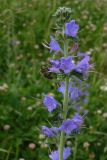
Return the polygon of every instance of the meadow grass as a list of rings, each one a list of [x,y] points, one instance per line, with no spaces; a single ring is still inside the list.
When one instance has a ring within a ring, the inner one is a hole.
[[[80,26],[81,30],[79,33],[80,40],[80,51],[87,52],[92,55],[92,61],[95,62],[95,72],[91,73],[91,76],[89,80],[90,86],[89,104],[85,107],[90,111],[86,119],[86,127],[80,136],[78,142],[77,153],[76,160],[84,160],[93,159],[98,160],[107,160],[107,127],[106,123],[107,119],[107,91],[105,91],[107,87],[107,36],[107,0],[83,0],[85,1],[77,0],[58,0],[60,1],[52,0],[24,0],[20,1],[14,0],[0,0],[0,160],[18,160],[23,157],[26,160],[47,160],[48,154],[48,145],[45,138],[40,135],[40,126],[47,123],[50,118],[46,110],[43,109],[42,100],[43,96],[51,90],[56,94],[54,90],[55,86],[51,85],[50,81],[43,78],[40,73],[40,66],[46,63],[50,53],[42,46],[42,42],[45,40],[49,42],[50,31],[54,31],[53,27],[54,25],[54,19],[52,16],[56,9],[60,6],[66,6],[72,8],[72,19],[76,19]],[[69,145],[73,146],[74,142],[70,140]],[[30,144],[32,143],[36,145],[33,149]]]

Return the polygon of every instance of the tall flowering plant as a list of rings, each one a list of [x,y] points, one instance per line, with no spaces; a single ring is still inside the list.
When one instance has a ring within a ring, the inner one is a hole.
[[[52,34],[50,37],[50,42],[48,46],[44,45],[50,49],[50,54],[51,56],[49,64],[48,73],[49,74],[51,75],[50,78],[56,78],[56,80],[59,84],[58,91],[62,96],[63,101],[62,105],[60,105],[61,103],[52,96],[50,95],[45,95],[43,102],[44,105],[50,114],[53,112],[54,114],[54,110],[58,110],[58,115],[60,115],[59,121],[58,121],[54,127],[54,125],[50,126],[52,127],[42,126],[42,132],[46,137],[51,138],[56,138],[56,142],[55,146],[57,147],[57,150],[52,150],[48,157],[52,160],[67,160],[68,158],[72,153],[72,149],[68,147],[65,145],[68,138],[72,135],[77,136],[81,129],[84,123],[84,118],[85,116],[84,111],[82,106],[88,102],[88,91],[87,91],[89,86],[86,83],[86,82],[88,78],[88,74],[92,66],[90,63],[90,56],[84,53],[78,52],[78,38],[79,26],[76,22],[75,20],[70,20],[71,9],[67,8],[63,8],[65,7],[58,9],[54,16],[59,16],[57,23],[57,27],[56,32],[54,36]],[[74,152],[74,158],[72,159],[75,159],[75,154]]]

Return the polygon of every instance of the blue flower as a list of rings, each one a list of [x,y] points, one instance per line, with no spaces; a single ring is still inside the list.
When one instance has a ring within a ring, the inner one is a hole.
[[[51,69],[50,67],[49,72],[59,73],[61,69],[65,74],[69,74],[74,68],[75,70],[75,65],[76,64],[72,63],[72,58],[73,57],[69,56],[66,58],[62,57],[61,59],[57,60],[50,60],[51,65]]]
[[[77,126],[77,128],[81,127],[81,126],[83,123],[83,117],[77,113],[76,112],[72,119],[73,123],[75,123]]]
[[[60,129],[62,131],[63,131],[68,135],[72,134],[71,133],[74,129],[75,128],[73,124],[72,120],[68,119],[69,120],[64,121],[61,126]]]
[[[84,73],[83,74],[88,72],[88,71],[90,68],[90,63],[89,65],[90,58],[87,54],[82,60],[78,62],[75,68],[76,71],[80,73]]]
[[[78,58],[85,57],[85,53],[79,52],[78,51],[77,56],[80,57]]]
[[[63,157],[64,160],[65,160],[69,157],[71,153],[71,149],[68,147],[66,148],[64,148]]]
[[[49,68],[49,72],[58,73],[60,72],[60,61],[58,60],[50,60],[51,66],[51,68]]]
[[[53,36],[50,36],[51,40],[49,45],[50,49],[50,52],[55,51],[60,51],[61,49],[58,43],[54,38]]]
[[[59,128],[55,127],[52,127],[51,129],[55,134],[59,132]]]
[[[58,134],[59,128],[55,127],[51,128],[45,127],[47,126],[42,126],[42,132],[45,136],[50,137],[54,137],[57,132]]]
[[[53,150],[49,156],[50,159],[53,160],[59,160],[59,151],[57,150],[54,151]],[[63,155],[63,160],[65,160],[69,157],[71,153],[71,149],[68,147],[66,148],[64,148]]]
[[[47,126],[42,126],[42,132],[45,136],[50,137],[56,136],[55,135],[50,128],[46,127]]]
[[[54,152],[53,150],[49,156],[50,159],[53,160],[59,160],[59,151],[55,150]]]
[[[70,89],[72,90],[71,91],[70,96],[71,100],[75,101],[78,100],[78,99],[82,94],[81,90],[79,88],[75,87]]]
[[[65,74],[69,74],[74,68],[75,66],[72,62],[72,58],[73,57],[69,56],[66,58],[62,57],[61,60],[61,62],[60,69],[64,71]]]
[[[78,100],[81,95],[82,95],[82,92],[79,88],[75,87],[71,87],[75,84],[72,82],[70,82],[69,85],[68,94],[69,92],[69,97],[70,97],[72,101],[74,101]],[[62,82],[59,84],[61,85],[58,89],[59,92],[63,94],[64,94],[65,90],[65,84],[66,83]]]
[[[83,123],[83,119],[77,112],[72,119],[65,120],[60,127],[60,131],[64,131],[67,135],[69,135],[73,132],[78,130],[81,126]]]
[[[71,20],[70,22],[65,24],[65,33],[67,36],[76,37],[77,35],[77,33],[79,29],[79,24],[78,26],[75,22],[75,20]]]
[[[63,95],[65,91],[65,84],[66,83],[62,82],[61,81],[60,86],[58,89],[58,92],[62,93]]]
[[[63,94],[64,94],[65,90],[65,84],[66,83],[62,82],[61,81],[60,86],[58,89],[59,92]],[[69,94],[72,88],[72,82],[70,82],[69,85]]]
[[[45,96],[43,103],[44,103],[44,104],[47,108],[49,112],[53,111],[57,106],[58,104],[56,100],[51,96]]]

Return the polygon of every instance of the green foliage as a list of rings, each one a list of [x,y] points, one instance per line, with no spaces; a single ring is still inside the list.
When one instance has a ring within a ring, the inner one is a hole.
[[[90,111],[86,119],[86,127],[78,140],[77,153],[77,160],[86,160],[90,159],[103,160],[107,160],[107,133],[106,135],[107,127],[106,123],[107,117],[107,91],[102,90],[99,88],[107,82],[107,54],[106,56],[107,48],[107,38],[106,34],[107,30],[107,10],[107,4],[106,0],[82,0],[66,0],[53,1],[47,0],[0,0],[0,72],[0,160],[18,160],[23,157],[26,160],[47,160],[49,149],[45,139],[40,134],[40,126],[47,123],[49,119],[47,112],[43,107],[42,102],[43,95],[54,89],[54,85],[51,85],[50,81],[43,78],[40,73],[40,66],[45,64],[50,53],[41,45],[44,40],[49,40],[49,35],[50,31],[54,31],[53,27],[54,25],[54,16],[52,20],[52,16],[59,6],[63,6],[70,7],[72,11],[71,17],[77,20],[80,25],[81,29],[79,34],[80,40],[79,40],[82,47],[80,46],[81,51],[92,53],[93,60],[96,64],[96,71],[92,73],[89,81],[90,85],[90,89],[89,104],[85,107]],[[37,146],[33,149],[28,145],[32,143],[33,143]],[[70,139],[72,142],[71,146],[74,146],[74,140]],[[84,145],[88,141],[89,146]]]

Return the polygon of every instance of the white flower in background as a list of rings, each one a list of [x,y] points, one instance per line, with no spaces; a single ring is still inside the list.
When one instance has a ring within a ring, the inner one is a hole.
[[[41,140],[46,138],[45,137],[43,134],[40,134],[39,136],[39,140],[40,138]]]
[[[41,146],[41,148],[47,148],[49,146],[46,144],[42,143]]]
[[[6,92],[8,89],[9,88],[7,83],[5,83],[1,85],[0,88],[1,93],[2,92]]]
[[[97,110],[97,113],[100,114],[102,113],[102,110]]]
[[[83,144],[83,148],[88,149],[90,145],[89,142],[84,142]]]
[[[106,92],[107,90],[107,82],[99,88],[101,89],[101,90]]]
[[[10,125],[9,124],[5,124],[3,127],[4,130],[7,131],[10,129]]]
[[[107,112],[105,112],[104,114],[103,112],[103,117],[106,118],[107,118]]]

